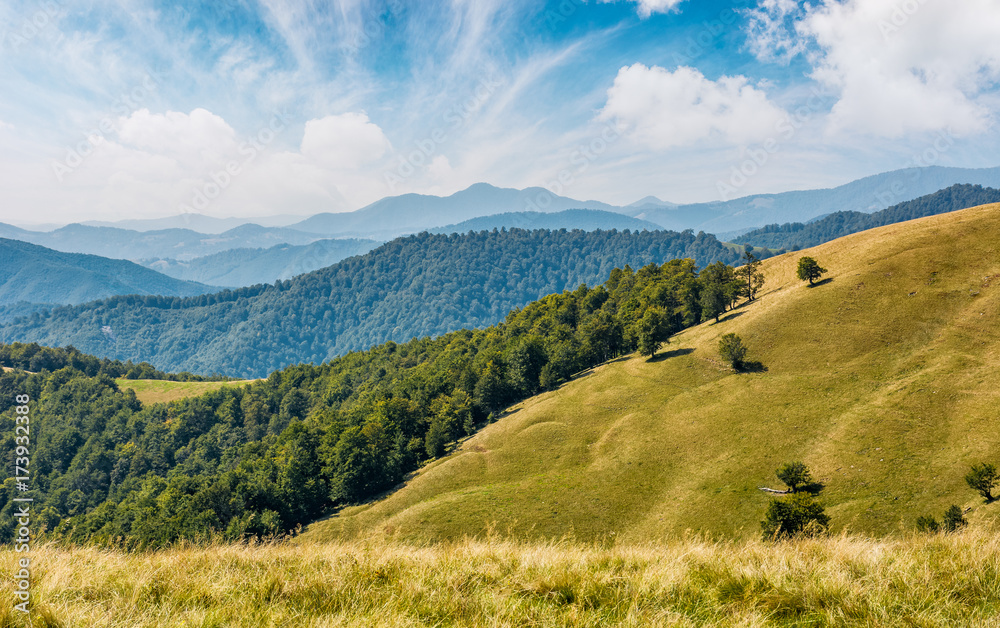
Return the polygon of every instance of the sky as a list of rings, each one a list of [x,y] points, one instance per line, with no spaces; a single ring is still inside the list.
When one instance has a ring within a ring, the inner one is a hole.
[[[911,166],[991,167],[1000,165],[995,124],[1000,105],[1000,4],[994,0],[549,0],[217,0],[206,2],[139,0],[5,0],[0,9],[0,221],[27,224],[162,217],[185,213],[245,217],[351,211],[387,196],[409,193],[448,195],[479,182],[514,188],[542,186],[559,195],[623,205],[650,194],[677,203],[725,200],[751,194],[835,186],[864,176]]]

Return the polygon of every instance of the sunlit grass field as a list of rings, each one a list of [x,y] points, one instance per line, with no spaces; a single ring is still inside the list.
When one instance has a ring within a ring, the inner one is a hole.
[[[389,541],[367,543],[224,545],[206,547],[183,546],[151,553],[128,553],[90,548],[37,547],[33,550],[35,610],[28,617],[12,609],[12,585],[7,581],[0,609],[0,626],[74,626],[132,628],[242,626],[513,626],[1000,626],[1000,536],[970,530],[961,534],[875,540],[846,536],[772,544],[760,542],[711,542],[695,538],[631,546],[604,546],[570,541],[522,544],[495,538],[418,546]],[[12,574],[17,555],[7,548],[0,555],[3,573]]]
[[[239,386],[250,382],[248,380],[193,382],[183,382],[164,380],[130,379],[120,378],[115,381],[121,390],[132,389],[140,401],[144,404],[167,402],[200,395],[227,386]]]

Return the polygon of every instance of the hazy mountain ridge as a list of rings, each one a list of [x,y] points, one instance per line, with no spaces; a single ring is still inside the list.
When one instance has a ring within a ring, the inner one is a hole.
[[[1000,190],[975,185],[959,184],[913,200],[904,202],[870,214],[858,212],[836,212],[806,223],[786,223],[782,225],[773,224],[750,232],[732,240],[737,243],[776,249],[790,249],[810,247],[850,234],[886,225],[986,204],[1000,202]]]
[[[130,294],[180,296],[191,296],[216,291],[214,287],[194,282],[175,279],[128,261],[111,259],[94,255],[61,252],[21,241],[0,238],[0,306],[11,306],[20,302],[35,304],[77,304],[117,295]]]
[[[670,230],[694,229],[714,233],[736,234],[737,229],[751,230],[768,224],[792,222],[806,222],[818,216],[841,211],[856,211],[868,213],[929,194],[956,184],[976,184],[988,187],[1000,187],[1000,168],[970,169],[935,167],[909,168],[870,176],[833,188],[826,189],[795,191],[773,194],[757,194],[723,202],[684,204],[668,208],[625,208],[623,213],[656,223]]]
[[[141,260],[142,265],[174,278],[199,282],[220,287],[238,287],[283,280],[329,266],[351,256],[367,253],[381,243],[371,240],[349,239],[322,239],[306,245],[279,244],[266,249],[253,249],[237,248],[185,261],[169,259]]]

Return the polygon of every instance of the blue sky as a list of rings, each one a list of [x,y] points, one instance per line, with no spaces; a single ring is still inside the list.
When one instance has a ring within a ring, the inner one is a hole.
[[[915,165],[1000,166],[994,122],[1000,102],[1000,8],[994,0],[736,0],[403,1],[219,0],[212,2],[13,0],[0,6],[0,221],[26,223],[165,216],[190,211],[221,217],[350,211],[388,195],[412,192],[446,195],[482,181],[505,187],[543,186],[570,197],[626,204],[649,194],[675,202],[708,201],[756,193],[831,186],[879,172]]]

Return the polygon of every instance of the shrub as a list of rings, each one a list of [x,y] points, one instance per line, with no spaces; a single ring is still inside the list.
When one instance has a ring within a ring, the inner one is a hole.
[[[825,513],[823,506],[808,494],[798,493],[787,498],[772,500],[765,514],[765,518],[761,523],[764,540],[778,540],[784,538],[803,535],[812,536],[825,533],[828,527],[830,519]]]
[[[729,333],[722,336],[719,341],[719,353],[723,360],[729,363],[734,369],[739,370],[743,365],[747,353],[747,349],[741,338],[734,333]]]

